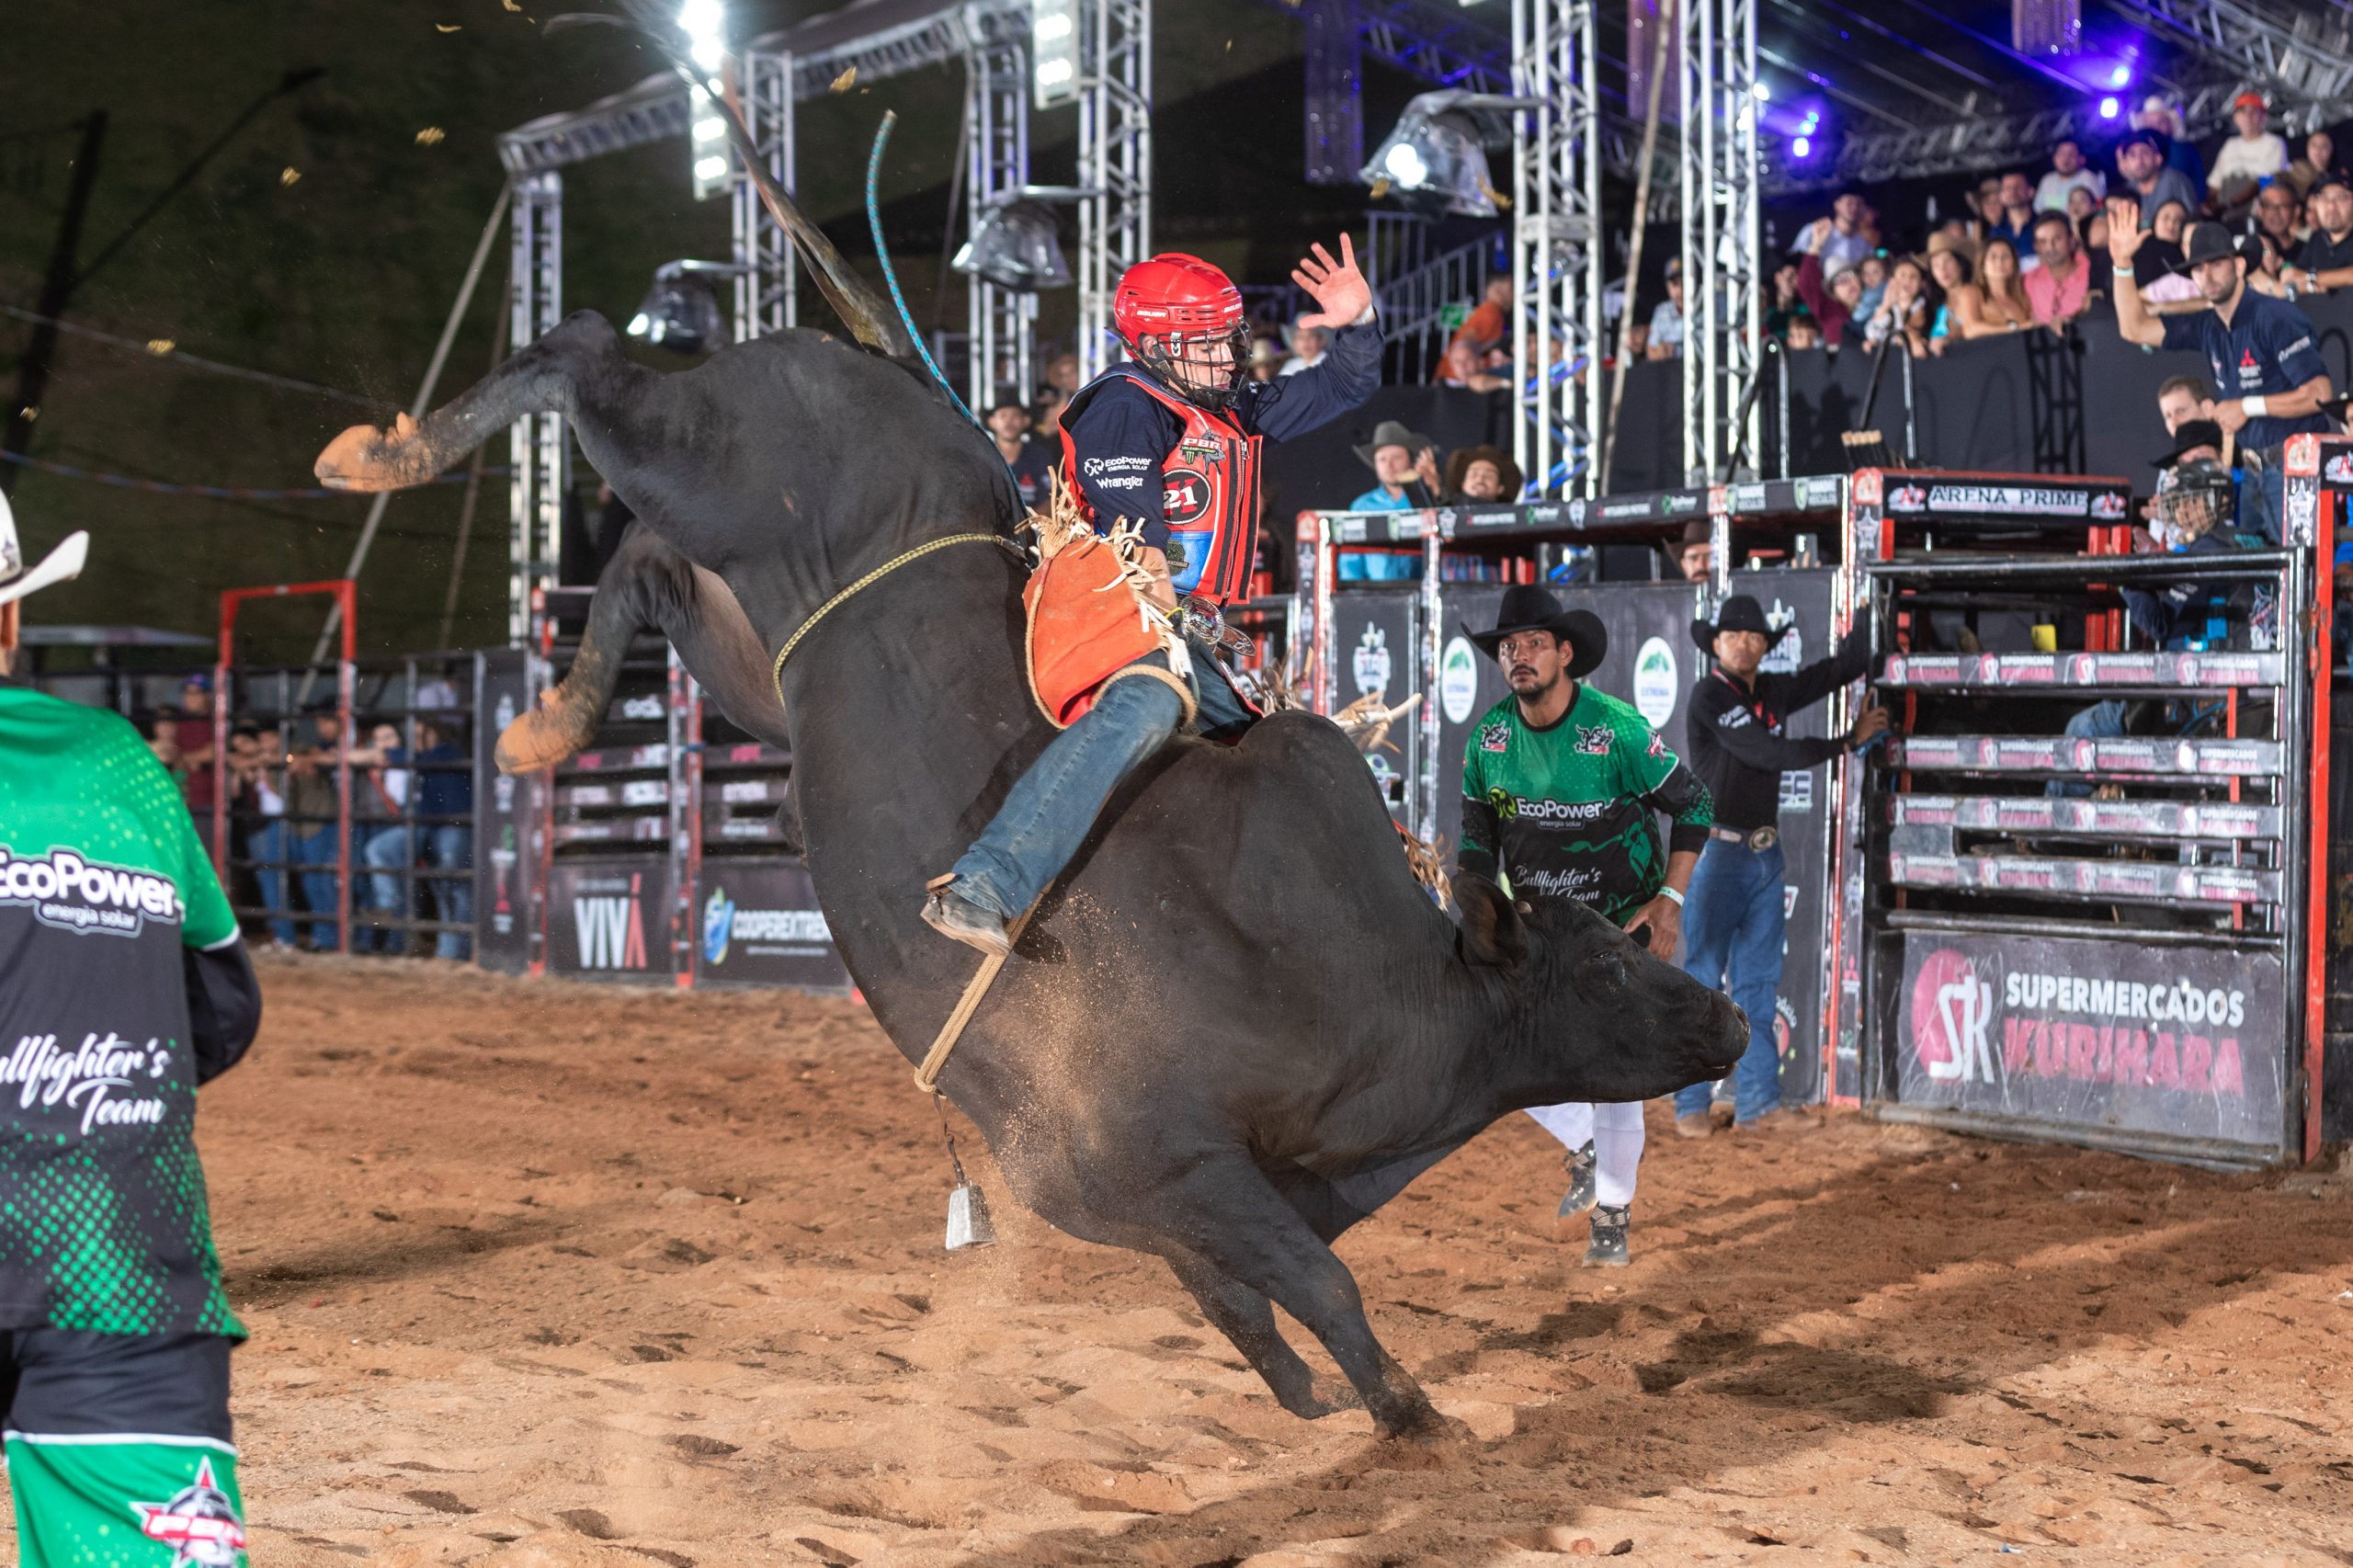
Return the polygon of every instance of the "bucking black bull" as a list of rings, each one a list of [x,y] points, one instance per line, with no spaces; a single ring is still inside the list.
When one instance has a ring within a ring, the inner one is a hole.
[[[1230,747],[1181,738],[1136,771],[1038,914],[945,1068],[940,1087],[983,1131],[1017,1197],[1069,1234],[1158,1254],[1291,1413],[1314,1417],[1336,1407],[1274,1326],[1270,1297],[1321,1339],[1385,1434],[1427,1436],[1444,1426],[1415,1380],[1381,1348],[1333,1240],[1499,1116],[1531,1104],[1646,1099],[1722,1074],[1741,1053],[1747,1028],[1732,1005],[1574,905],[1527,915],[1490,882],[1458,877],[1459,928],[1413,881],[1361,756],[1327,719],[1279,712]],[[629,633],[658,626],[734,722],[790,749],[808,863],[834,937],[882,1027],[910,1060],[922,1057],[973,972],[973,956],[920,923],[920,890],[969,845],[1051,734],[1026,684],[1020,562],[988,541],[934,550],[881,577],[807,631],[773,688],[775,652],[845,586],[931,540],[1006,529],[1011,486],[988,444],[905,366],[811,330],[761,337],[674,375],[631,364],[603,317],[578,313],[420,426],[348,430],[318,460],[323,482],[358,490],[420,483],[528,413],[562,413],[597,469],[644,522],[599,583],[584,646],[558,692],[501,737],[500,764],[511,772],[548,767],[583,747],[609,699]]]

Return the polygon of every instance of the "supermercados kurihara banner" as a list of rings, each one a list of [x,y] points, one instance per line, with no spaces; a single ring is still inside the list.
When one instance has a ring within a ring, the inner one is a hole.
[[[1917,932],[1905,934],[1893,1065],[1898,1102],[2109,1131],[2224,1141],[2276,1151],[2286,1134],[2284,981],[2277,956],[2243,949],[2137,945],[2125,934],[2115,941]]]

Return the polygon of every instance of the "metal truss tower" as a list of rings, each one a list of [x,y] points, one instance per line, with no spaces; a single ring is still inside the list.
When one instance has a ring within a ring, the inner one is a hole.
[[[1090,192],[1079,204],[1078,350],[1082,377],[1090,378],[1120,356],[1112,330],[1111,302],[1118,279],[1128,267],[1150,256],[1152,45],[1152,0],[1083,0],[1080,28],[1079,184]]]
[[[561,414],[544,413],[526,416],[511,426],[510,437],[510,645],[522,646],[529,633],[533,590],[556,585],[562,517],[568,476],[568,438]],[[511,213],[513,294],[510,300],[509,343],[517,352],[559,324],[562,319],[562,174],[551,168],[515,178]]]
[[[1750,393],[1760,366],[1762,296],[1758,257],[1762,243],[1756,98],[1756,0],[1684,0],[1678,10],[1680,55],[1682,264],[1685,290],[1683,455],[1688,483],[1722,483],[1732,477],[1723,468],[1737,451],[1752,470],[1757,465],[1759,415]]]
[[[991,200],[1019,190],[1029,179],[1030,57],[1026,38],[1011,28],[984,34],[977,20],[967,53],[965,121],[968,238],[976,233]],[[1035,292],[1005,289],[975,276],[968,279],[969,398],[976,413],[983,413],[1002,393],[1027,402],[1036,390],[1031,357],[1038,305]]]
[[[1599,494],[1595,460],[1600,426],[1602,313],[1601,148],[1595,0],[1514,0],[1512,20],[1513,93],[1540,105],[1514,114],[1513,269],[1516,302],[1511,349],[1520,406],[1513,435],[1513,452],[1532,496]]]
[[[1305,175],[1310,184],[1327,186],[1353,184],[1365,160],[1362,106],[1362,44],[1358,27],[1358,0],[1305,0],[1301,6],[1306,69]]]
[[[789,237],[768,216],[751,180],[739,175],[732,184],[732,213],[734,264],[749,268],[733,278],[733,337],[738,342],[787,330],[797,324],[794,254]],[[791,53],[754,44],[740,56],[739,108],[768,174],[789,194],[795,188],[794,62]]]

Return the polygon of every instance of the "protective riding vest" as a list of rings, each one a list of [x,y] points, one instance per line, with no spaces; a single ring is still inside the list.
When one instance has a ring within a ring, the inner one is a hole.
[[[1078,483],[1077,454],[1071,432],[1079,414],[1108,380],[1117,376],[1131,381],[1178,418],[1182,426],[1176,443],[1163,459],[1163,515],[1184,554],[1185,565],[1172,576],[1176,592],[1197,596],[1221,607],[1246,597],[1255,548],[1261,436],[1244,434],[1236,424],[1171,393],[1130,366],[1116,364],[1075,394],[1061,423],[1063,479],[1088,516],[1101,527]]]

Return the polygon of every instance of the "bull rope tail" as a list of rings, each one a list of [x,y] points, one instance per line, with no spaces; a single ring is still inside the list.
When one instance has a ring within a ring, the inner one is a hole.
[[[1012,947],[1018,942],[1038,903],[1034,903],[1008,926],[1006,952],[985,954],[982,966],[971,980],[914,1075],[917,1087],[937,1098],[944,1098],[936,1083],[956,1044],[1009,957]],[[954,1162],[952,1142],[949,1152]]]
[[[880,165],[895,120],[895,110],[885,111],[870,150],[865,186],[866,208],[880,265],[892,302],[921,360],[958,411],[977,428],[982,423],[953,388],[929,352],[905,302],[883,236],[877,194]]]

